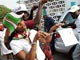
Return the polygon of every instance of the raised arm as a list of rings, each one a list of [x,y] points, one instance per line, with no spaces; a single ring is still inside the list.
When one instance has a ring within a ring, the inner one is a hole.
[[[32,20],[33,18],[33,14],[34,10],[35,10],[39,7],[35,5],[33,5],[33,7],[31,9],[30,14],[28,20]]]
[[[39,3],[39,5],[37,13],[35,19],[34,18],[35,24],[39,24],[42,16],[42,8],[43,4],[47,2],[49,0],[41,0]]]
[[[60,27],[58,26],[63,26],[65,24],[63,23],[59,23],[61,24],[56,24],[51,27],[49,31],[51,33],[58,28]]]
[[[33,43],[32,42],[32,46],[31,49],[28,55],[27,56],[27,60],[35,60],[36,54],[37,44],[37,40],[35,36]],[[36,36],[37,36],[37,35],[36,34]]]

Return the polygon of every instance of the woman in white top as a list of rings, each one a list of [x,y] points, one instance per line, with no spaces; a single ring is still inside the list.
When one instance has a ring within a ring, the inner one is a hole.
[[[69,11],[69,12],[73,18],[74,19],[76,19],[73,25],[71,26],[75,26],[75,29],[79,36],[79,45],[78,43],[74,51],[73,52],[73,57],[72,55],[73,59],[74,60],[80,60],[80,10],[79,6],[75,5],[71,7]],[[69,25],[69,27],[70,27],[70,26]]]

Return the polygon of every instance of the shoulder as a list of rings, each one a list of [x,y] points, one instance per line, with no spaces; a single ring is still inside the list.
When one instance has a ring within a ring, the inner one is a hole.
[[[27,20],[23,22],[27,23],[31,23],[35,21],[33,20]]]

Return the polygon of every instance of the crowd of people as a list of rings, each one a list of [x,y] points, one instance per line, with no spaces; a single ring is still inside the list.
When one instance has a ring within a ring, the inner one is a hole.
[[[37,30],[39,31],[31,30],[29,31],[30,35],[28,33],[28,29],[34,29],[34,25],[37,26],[38,26],[38,25],[40,22],[42,14],[42,5],[48,1],[46,0],[42,0],[39,2],[39,6],[38,7],[33,7],[31,11],[31,12],[30,16],[28,12],[25,8],[25,10],[23,9],[18,9],[20,10],[17,9],[14,13],[14,11],[10,13],[7,14],[3,20],[3,24],[5,28],[6,27],[7,28],[5,36],[5,44],[7,48],[12,50],[14,55],[20,60],[36,60],[34,59],[41,60],[45,60],[45,55],[41,49],[39,45],[39,42],[44,43],[49,43],[51,39],[52,36],[50,36],[52,35],[42,31]],[[35,19],[33,19],[33,10],[37,9],[35,8],[38,8],[38,11],[36,15]],[[35,32],[34,33],[33,35],[34,35],[33,39],[30,39],[33,37],[30,38],[31,33],[32,35],[31,31]],[[40,57],[41,54],[42,57]]]
[[[59,26],[65,26],[65,24],[66,23],[62,22],[59,24],[60,23],[55,23],[53,18],[52,18],[47,15],[47,10],[46,12],[45,8],[42,8],[43,4],[47,3],[49,1],[47,0],[43,0],[39,1],[39,6],[36,6],[36,5],[31,8],[30,15],[25,5],[24,4],[20,4],[20,6],[19,6],[15,8],[14,8],[12,12],[6,14],[3,20],[3,26],[7,29],[5,33],[5,35],[4,42],[7,48],[12,50],[14,55],[15,55],[18,60],[46,60],[44,59],[49,60],[53,60],[52,58],[50,59],[46,59],[46,56],[43,50],[41,49],[40,44],[41,43],[43,43],[45,45],[47,43],[49,43],[51,48],[51,52],[52,54],[50,55],[54,54],[55,49],[54,44],[55,46],[55,42],[56,36],[55,38],[55,33],[54,33]],[[79,36],[80,36],[80,26],[79,28],[80,20],[79,22],[80,18],[80,8],[76,5],[75,5],[71,7],[69,11],[69,12],[75,20],[76,17],[76,21],[73,23],[68,24],[66,25],[67,27],[76,29]],[[79,44],[78,43],[73,53],[73,60],[80,60],[80,41]],[[43,15],[44,21],[44,29],[45,29],[44,31],[40,31],[39,27],[40,21],[42,17],[42,13]],[[35,18],[33,18],[34,13],[34,9],[35,10],[38,9],[37,13],[36,14]],[[42,10],[44,10],[43,14],[42,12]]]

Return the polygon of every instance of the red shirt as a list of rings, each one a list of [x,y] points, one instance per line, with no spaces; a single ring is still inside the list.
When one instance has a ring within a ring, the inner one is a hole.
[[[34,20],[26,20],[28,21],[24,21],[24,22],[26,26],[26,27],[31,29],[34,28],[35,23]]]

